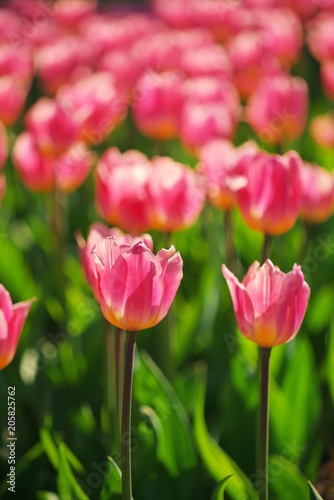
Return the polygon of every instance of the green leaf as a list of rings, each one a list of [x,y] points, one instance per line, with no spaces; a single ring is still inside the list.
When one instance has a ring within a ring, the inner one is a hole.
[[[67,458],[67,454],[66,449],[63,442],[59,442],[59,471],[57,479],[58,488],[58,492],[62,500],[71,500],[74,498],[78,500],[89,500],[89,498],[84,492],[78,483],[71,469],[69,462]]]
[[[53,492],[47,491],[40,491],[38,492],[37,493],[37,500],[61,500],[57,494]]]
[[[210,435],[206,426],[204,412],[206,385],[206,376],[202,372],[197,383],[197,391],[195,397],[194,424],[194,432],[197,448],[205,467],[209,473],[216,481],[220,481],[228,475],[232,475],[228,483],[226,488],[230,496],[235,499],[246,498],[257,499],[256,493],[250,481],[238,466],[220,447],[213,439]]]
[[[331,397],[333,405],[334,403],[334,375],[333,377],[334,371],[334,321],[332,318],[330,329],[327,350],[326,371],[329,390]]]
[[[122,494],[122,475],[121,471],[119,467],[112,457],[108,457],[108,469],[104,478],[104,482],[103,482],[100,500],[109,500],[116,494]]]
[[[43,448],[48,458],[55,469],[58,470],[59,468],[59,456],[57,447],[53,439],[49,430],[45,428],[41,428],[43,429],[40,429],[40,439],[43,446]]]
[[[134,379],[134,397],[140,405],[153,408],[156,416],[156,425],[160,427],[157,436],[157,447],[156,452],[158,460],[163,464],[172,476],[178,476],[182,470],[189,469],[195,466],[196,462],[196,457],[194,445],[192,439],[190,425],[185,411],[173,388],[165,377],[146,352],[137,357]]]
[[[308,499],[308,491],[306,479],[295,465],[284,457],[280,455],[272,455],[269,459],[269,463],[268,467],[269,473],[269,481],[270,497],[287,500],[304,500]]]
[[[310,481],[308,481],[309,487],[309,491],[310,497],[309,495],[310,500],[324,500],[322,496],[321,496],[313,485]]]
[[[211,500],[224,500],[224,493],[228,482],[232,476],[233,475],[230,475],[226,477],[218,484],[211,497]]]

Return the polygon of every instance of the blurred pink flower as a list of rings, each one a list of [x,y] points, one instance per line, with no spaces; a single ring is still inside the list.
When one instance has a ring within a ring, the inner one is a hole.
[[[230,58],[225,49],[220,45],[212,43],[213,44],[207,44],[201,47],[190,48],[181,55],[179,66],[188,77],[196,76],[213,76],[227,78],[232,78],[232,70]]]
[[[278,59],[273,51],[272,42],[260,32],[256,30],[250,30],[242,32],[232,39],[227,46],[227,50],[231,60],[234,74],[233,80],[242,98],[247,99],[254,91],[259,84],[265,77],[279,74],[281,71],[281,66]]]
[[[301,78],[282,74],[277,76],[265,78],[260,83],[250,98],[246,111],[249,124],[258,135],[261,140],[276,144],[295,139],[301,135],[305,127],[307,118],[308,106],[308,89],[306,81]]]
[[[147,205],[147,188],[149,179],[152,174],[152,166],[145,155],[137,151],[128,151],[122,154],[117,148],[109,148],[104,154],[99,161],[95,173],[95,178],[96,192],[95,197],[98,211],[109,223],[114,225],[133,234],[137,234],[150,228],[150,222],[149,209]]]
[[[70,29],[78,26],[78,24],[84,20],[89,20],[92,14],[96,10],[97,4],[97,0],[72,0],[70,1],[58,2],[55,7],[54,12],[54,17],[57,23]]]
[[[12,126],[18,119],[22,112],[28,92],[27,86],[21,83],[16,76],[12,75],[0,76],[0,120],[7,126]]]
[[[334,178],[333,174],[320,166],[306,163],[304,163],[301,173],[302,187],[302,198],[300,210],[300,214],[302,218],[311,223],[319,223],[324,221],[332,215],[334,208]]]
[[[302,190],[301,172],[302,164],[301,160],[297,153],[291,151],[281,156],[268,154],[261,151],[250,158],[245,157],[244,175],[230,183],[232,188],[234,181],[238,204],[243,217],[250,228],[272,235],[282,234],[292,228],[296,221],[298,216],[301,202]]]
[[[320,61],[324,61],[328,59],[334,59],[334,13],[323,13],[325,12],[319,14],[307,24],[307,40],[309,48],[314,57]]]
[[[76,124],[79,138],[87,143],[96,145],[104,140],[120,121],[124,119],[127,109],[126,104],[120,93],[116,90],[114,79],[108,72],[97,72],[79,80],[71,85],[63,86],[57,94],[57,101],[62,109],[64,109]]]
[[[6,182],[6,178],[4,174],[0,174],[0,204],[5,194],[7,184]]]
[[[6,129],[1,121],[0,122],[0,169],[3,167],[7,159],[8,153],[8,142]]]
[[[310,121],[309,128],[310,135],[317,144],[324,147],[333,148],[334,146],[334,114],[330,112],[325,114],[316,116]]]
[[[207,143],[200,149],[199,156],[200,162],[199,169],[205,176],[209,201],[215,206],[224,210],[228,210],[234,207],[237,203],[236,195],[233,189],[233,178],[242,176],[244,173],[245,162],[251,161],[251,157],[259,151],[257,144],[255,142],[249,141],[237,148],[231,142],[221,139],[217,139]]]
[[[54,156],[63,152],[69,148],[77,140],[77,128],[71,115],[65,111],[61,105],[54,100],[46,97],[41,97],[29,110],[25,118],[27,130],[32,134],[34,140],[42,155],[47,156]]]
[[[321,77],[323,86],[325,91],[329,97],[333,100],[334,98],[334,59],[332,60],[328,60],[324,61],[321,65]]]
[[[292,270],[285,274],[268,259],[262,266],[257,262],[253,263],[241,283],[223,263],[222,272],[227,282],[231,295],[239,331],[247,338],[262,347],[271,347],[289,342],[295,337],[299,330],[305,314],[310,294],[310,289],[304,278],[301,267],[295,264]]]
[[[143,76],[138,80],[133,99],[132,110],[134,120],[137,126],[142,133],[152,138],[159,140],[169,140],[177,135],[180,110],[182,103],[182,88],[183,78],[176,72],[157,73],[150,71],[143,74]]]
[[[56,189],[65,192],[71,192],[78,188],[84,181],[89,173],[94,157],[86,148],[85,143],[76,142],[64,152],[55,157],[46,156],[42,154],[35,141],[33,135],[29,132],[24,132],[18,136],[13,149],[13,162],[25,186],[33,191],[46,192],[52,191]]]
[[[23,86],[29,87],[33,76],[33,65],[32,52],[28,45],[22,45],[19,49],[15,47],[15,45],[0,40],[0,76],[15,76]]]
[[[76,234],[76,238],[79,250],[80,260],[87,282],[91,286],[95,296],[98,298],[98,290],[94,288],[96,286],[95,269],[95,262],[92,253],[93,249],[101,243],[105,239],[109,237],[113,237],[119,245],[128,245],[132,246],[141,241],[153,252],[153,240],[149,234],[143,234],[137,237],[133,237],[124,233],[118,228],[110,228],[103,224],[104,223],[97,222],[90,227],[88,232],[87,241],[85,241],[81,234]]]
[[[193,169],[175,161],[168,157],[154,157],[151,163],[153,168],[148,181],[148,205],[152,228],[164,232],[171,232],[185,229],[194,224],[199,216],[204,204],[206,192],[205,191],[204,179]]]
[[[121,245],[112,237],[104,240],[94,248],[96,284],[95,288],[98,292],[98,298],[103,315],[112,324],[119,328],[129,331],[137,331],[153,327],[166,316],[178,289],[183,274],[182,269],[183,264],[180,254],[176,252],[173,246],[168,250],[162,249],[155,256],[143,242],[139,242],[133,246],[127,245]]]
[[[304,21],[311,17],[316,12],[317,8],[316,4],[317,0],[279,0],[279,6],[287,8],[293,11],[299,17]]]
[[[0,314],[1,320],[0,343],[0,369],[4,369],[13,359],[15,354],[23,326],[32,304],[35,299],[30,299],[32,300],[17,303],[13,305],[10,295],[1,283],[0,286]]]

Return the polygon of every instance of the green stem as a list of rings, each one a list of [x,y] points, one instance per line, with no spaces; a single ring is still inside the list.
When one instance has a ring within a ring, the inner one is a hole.
[[[264,240],[262,252],[262,263],[264,263],[269,257],[270,259],[270,250],[271,236],[265,233],[264,236]]]
[[[268,455],[269,433],[269,369],[271,348],[260,347],[260,416],[259,439],[259,453],[258,486],[259,500],[268,500]]]
[[[111,442],[111,447],[120,450],[120,442],[119,421],[116,409],[115,377],[115,366],[114,364],[115,356],[113,336],[113,332],[111,332],[110,324],[104,319],[105,354],[105,360],[106,368],[105,366],[106,380],[106,403],[107,407],[106,418],[106,432]]]
[[[63,315],[63,322],[65,325],[66,311],[65,284],[66,282],[64,271],[64,219],[63,200],[61,196],[61,193],[56,190],[52,193],[53,197],[53,209],[52,226],[55,236],[56,240],[55,253],[56,251],[55,260],[57,264],[57,269],[58,291],[60,303],[62,309]]]
[[[225,252],[226,264],[233,273],[235,264],[235,254],[232,236],[233,234],[232,219],[231,215],[231,210],[227,210],[224,214],[225,232]]]
[[[115,379],[116,410],[117,420],[117,440],[120,445],[121,426],[122,404],[123,380],[124,360],[124,344],[123,331],[119,328],[115,326],[114,333],[114,343],[115,347],[114,352]]]
[[[132,488],[131,465],[131,417],[132,395],[133,372],[136,338],[137,332],[126,331],[125,354],[124,380],[123,393],[122,418],[121,452],[122,456],[122,500],[132,500]]]

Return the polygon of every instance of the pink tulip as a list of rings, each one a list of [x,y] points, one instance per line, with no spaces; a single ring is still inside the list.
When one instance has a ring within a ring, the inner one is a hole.
[[[82,77],[91,73],[94,60],[96,57],[96,47],[88,42],[83,36],[59,36],[55,39],[51,39],[48,43],[37,49],[35,59],[37,74],[42,83],[43,87],[48,95],[54,96],[61,86],[77,80]]]
[[[320,61],[323,61],[334,58],[334,14],[325,13],[321,13],[311,20],[307,26],[307,40],[309,48],[314,57]]]
[[[328,114],[319,115],[315,117],[310,121],[309,130],[311,136],[316,143],[321,146],[329,148],[334,148],[334,113],[326,113]]]
[[[295,224],[300,209],[302,190],[301,175],[302,161],[296,152],[289,152],[282,156],[259,152],[249,159],[246,155],[245,162],[249,165],[244,169],[245,174],[235,181],[236,197],[243,217],[250,228],[272,235],[277,235],[286,232]]]
[[[140,242],[133,246],[127,245],[119,245],[115,239],[111,237],[104,240],[93,250],[96,266],[96,288],[102,313],[109,322],[119,328],[129,331],[137,331],[153,327],[165,317],[174,298],[182,278],[182,259],[173,246],[169,250],[161,249],[156,256],[147,247],[144,243]]]
[[[18,303],[13,305],[10,295],[1,283],[0,288],[0,308],[1,324],[0,347],[0,369],[5,368],[13,360],[24,324],[34,299],[27,301]]]
[[[199,216],[205,201],[205,192],[204,179],[195,171],[190,168],[175,161],[168,157],[156,157],[152,159],[152,165],[153,169],[148,182],[148,205],[151,218],[151,225],[154,229],[165,232],[171,232],[185,229],[194,224]]]
[[[96,198],[97,208],[100,213],[109,223],[119,227],[133,234],[138,234],[150,228],[150,223],[149,210],[147,204],[147,188],[149,179],[152,173],[152,167],[147,157],[137,151],[131,151],[121,154],[117,148],[111,148],[107,150],[98,163],[95,174],[96,194]]]
[[[334,177],[332,173],[319,166],[305,163],[301,171],[302,189],[302,198],[300,210],[300,213],[303,219],[312,223],[319,223],[324,221],[332,215],[334,207]]]
[[[146,72],[139,80],[134,91],[134,96],[132,108],[134,121],[142,133],[157,140],[167,140],[177,136],[180,109],[182,105],[182,95],[181,91],[182,87],[183,79],[178,73],[172,72],[159,74],[154,72]]]
[[[201,149],[199,154],[200,162],[200,170],[204,175],[206,179],[208,198],[213,205],[224,210],[228,210],[234,207],[237,203],[236,193],[234,192],[231,181],[235,178],[244,175],[244,165],[251,161],[251,157],[259,151],[255,142],[250,141],[237,148],[230,142],[222,139],[218,139],[206,143]]]
[[[17,77],[22,85],[30,86],[33,74],[33,63],[31,49],[26,45],[20,46],[20,51],[12,44],[1,41],[0,44],[0,76],[7,76],[11,75]]]
[[[287,140],[293,140],[300,136],[304,129],[307,121],[308,99],[308,90],[306,82],[301,78],[293,77],[286,75],[281,75],[273,77],[267,78],[262,81],[252,95],[248,103],[247,110],[247,119],[250,125],[263,141],[276,144],[281,143]]]
[[[221,46],[217,44],[207,44],[202,47],[186,50],[181,56],[180,67],[188,77],[197,76],[213,76],[223,78],[231,78],[232,72],[231,61],[225,49]]]
[[[82,184],[88,175],[94,158],[83,143],[78,142],[73,144],[69,149],[55,158],[46,156],[41,153],[36,143],[32,134],[28,132],[24,132],[18,136],[13,149],[13,158],[14,164],[23,182],[28,189],[40,192],[48,192],[57,189],[64,192],[74,191]]]
[[[132,48],[127,47],[123,49],[115,49],[105,54],[97,61],[97,71],[106,72],[111,75],[114,80],[114,84],[119,93],[129,99],[140,75],[143,70],[140,56]],[[131,64],[129,64],[129,60],[131,60]]]
[[[233,80],[242,98],[247,99],[254,91],[259,84],[265,77],[279,74],[281,70],[280,64],[272,49],[272,44],[268,40],[261,32],[248,30],[242,32],[232,39],[227,46],[227,50],[232,63],[234,74]]]
[[[333,100],[334,100],[334,58],[333,60],[329,60],[322,63],[321,68],[321,77],[323,86],[328,96]]]
[[[76,26],[84,20],[89,19],[92,14],[95,10],[97,5],[97,0],[72,0],[69,2],[58,2],[54,9],[54,18],[59,24],[64,26],[70,29]]]
[[[77,129],[72,117],[53,99],[42,97],[29,109],[25,119],[28,131],[32,134],[38,148],[43,156],[54,156],[65,151],[75,142],[77,135]]]
[[[109,237],[113,237],[119,245],[128,245],[133,246],[141,240],[153,253],[153,240],[149,234],[143,234],[137,237],[133,237],[127,234],[124,234],[118,227],[110,228],[99,222],[93,224],[90,228],[88,234],[87,241],[85,241],[81,235],[77,233],[76,238],[79,250],[80,260],[87,282],[91,286],[95,296],[98,298],[98,290],[93,288],[96,286],[95,271],[95,263],[92,254],[93,249],[101,243],[105,239]]]
[[[293,11],[299,17],[303,20],[310,18],[315,12],[317,8],[316,1],[314,0],[281,0],[279,3],[280,7],[284,7],[289,9]]]
[[[12,126],[18,119],[23,109],[28,92],[28,88],[13,75],[6,76],[0,76],[0,120],[7,126]]]
[[[125,116],[127,109],[126,105],[120,94],[115,87],[114,78],[109,74],[105,72],[97,72],[79,80],[75,84],[63,86],[57,94],[57,101],[59,104],[75,122],[77,127],[80,139],[88,143],[96,145],[106,138],[106,137]]]
[[[292,271],[285,274],[268,259],[260,268],[259,262],[253,262],[241,284],[223,263],[222,272],[227,282],[231,295],[234,309],[239,330],[245,337],[263,347],[271,347],[289,342],[295,337],[299,330],[305,314],[310,294],[310,289],[304,278],[301,267],[295,264]]]
[[[8,154],[8,142],[6,129],[0,120],[0,169],[3,167],[6,161]]]

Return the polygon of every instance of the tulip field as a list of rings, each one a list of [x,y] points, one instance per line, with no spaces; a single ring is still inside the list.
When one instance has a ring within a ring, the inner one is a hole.
[[[334,499],[334,0],[150,0],[135,3],[88,0],[9,0],[0,3],[0,500],[279,500]]]

